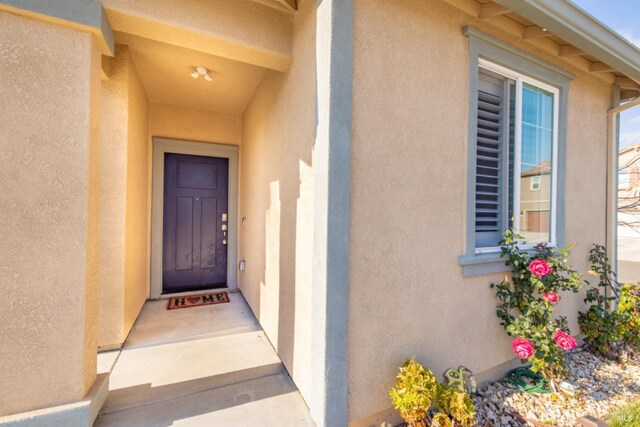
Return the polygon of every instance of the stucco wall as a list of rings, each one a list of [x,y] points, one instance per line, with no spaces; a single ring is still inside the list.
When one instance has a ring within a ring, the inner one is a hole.
[[[148,101],[127,47],[118,45],[107,77],[102,80],[101,148],[100,207],[102,215],[100,224],[101,246],[100,254],[101,268],[100,321],[99,346],[106,349],[116,347],[122,344],[137,317],[149,291],[149,260],[148,256],[149,238],[149,198],[148,194],[149,176]]]
[[[391,407],[388,391],[393,385],[398,366],[413,355],[439,375],[449,367],[464,365],[479,375],[512,359],[508,338],[495,315],[495,291],[488,285],[501,279],[499,274],[463,279],[457,256],[464,254],[468,89],[468,40],[461,34],[463,25],[470,25],[577,74],[570,87],[566,208],[566,242],[577,242],[570,262],[580,271],[586,272],[589,244],[605,241],[606,113],[611,89],[604,83],[567,66],[561,60],[535,50],[441,1],[397,0],[355,0],[351,222],[349,354],[350,421],[358,420]],[[563,295],[561,314],[569,314],[572,332],[579,333],[574,317],[582,298],[574,295]]]
[[[295,16],[293,46],[294,61],[291,70],[285,74],[267,71],[243,117],[243,138],[240,153],[240,218],[246,218],[245,225],[240,224],[240,259],[246,260],[246,271],[240,273],[239,286],[268,336],[305,399],[309,399],[313,385],[310,380],[311,296],[312,240],[312,178],[311,159],[315,121],[315,2],[311,0],[299,1],[299,10]]]
[[[135,66],[132,62],[128,78],[129,86],[128,109],[128,135],[127,158],[126,193],[125,257],[124,276],[125,280],[124,295],[124,329],[126,333],[130,330],[149,294],[150,261],[149,256],[150,234],[150,200],[149,196],[150,152],[150,141],[148,135],[148,100]]]
[[[34,20],[0,12],[0,96],[5,102],[0,103],[0,176],[2,187],[0,198],[0,258],[0,287],[6,295],[0,328],[2,374],[0,378],[0,416],[76,400],[83,397],[96,378],[98,266],[98,174],[99,54],[89,34]]]
[[[161,137],[195,141],[237,145],[241,143],[242,129],[242,120],[240,115],[226,114],[159,103],[151,101],[149,109],[149,132],[151,137]]]
[[[98,346],[108,347],[122,343],[125,337],[123,321],[124,315],[123,293],[124,285],[124,263],[126,196],[128,96],[128,72],[131,62],[125,46],[116,46],[115,56],[112,62],[109,77],[101,80],[101,98],[102,102],[100,131],[101,135],[100,204],[102,215],[100,222],[100,286],[99,335]]]

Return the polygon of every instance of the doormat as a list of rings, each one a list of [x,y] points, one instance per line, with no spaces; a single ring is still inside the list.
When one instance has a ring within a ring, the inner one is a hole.
[[[167,308],[169,310],[173,309],[194,307],[198,306],[216,304],[225,303],[229,303],[229,295],[225,292],[219,292],[217,293],[213,293],[198,295],[175,297],[170,298]]]

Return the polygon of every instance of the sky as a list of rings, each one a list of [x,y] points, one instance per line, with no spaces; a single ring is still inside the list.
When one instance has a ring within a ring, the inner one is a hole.
[[[571,0],[576,4],[605,24],[609,27],[617,32],[640,48],[640,0]],[[621,137],[620,135],[621,146],[627,145],[636,141],[640,142],[640,106],[637,106],[621,114]]]

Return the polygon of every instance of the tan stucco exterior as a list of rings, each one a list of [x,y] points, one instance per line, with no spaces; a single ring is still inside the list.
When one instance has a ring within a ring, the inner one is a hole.
[[[239,260],[246,260],[246,270],[239,275],[239,286],[252,309],[304,397],[308,400],[313,386],[310,380],[311,298],[312,230],[313,212],[313,187],[311,157],[315,125],[315,59],[314,55],[315,27],[314,2],[310,0],[299,1],[300,10],[295,16],[293,51],[295,59],[289,72],[284,74],[268,70],[243,116],[243,129],[240,162],[240,203],[239,216],[246,219],[240,229]]]
[[[114,58],[100,57],[95,33],[0,12],[0,96],[16,101],[0,105],[0,182],[5,183],[0,201],[0,254],[0,287],[10,295],[0,330],[1,347],[0,416],[81,399],[95,380],[96,350],[121,347],[147,298],[161,296],[150,287],[151,226],[163,205],[152,206],[153,138],[218,144],[239,154],[237,259],[246,262],[246,270],[237,272],[237,284],[311,410],[321,413],[326,378],[313,377],[322,369],[312,366],[321,328],[311,318],[325,309],[313,296],[323,295],[318,249],[318,218],[334,212],[314,212],[314,206],[329,207],[317,184],[325,180],[335,187],[348,178],[318,173],[317,139],[336,137],[316,134],[336,102],[331,98],[329,113],[318,107],[318,85],[345,68],[327,62],[326,57],[346,62],[351,58],[319,54],[334,46],[324,36],[316,0],[297,0],[297,11],[283,12],[281,1],[163,1],[102,0],[117,41]],[[575,75],[569,86],[566,159],[564,241],[575,244],[571,264],[586,273],[589,245],[605,241],[607,110],[611,100],[611,85],[604,80],[440,0],[356,0],[353,39],[350,217],[348,280],[348,318],[334,320],[348,329],[348,348],[328,361],[348,357],[348,419],[352,426],[378,425],[397,416],[387,396],[398,366],[414,355],[438,375],[447,368],[465,365],[482,381],[493,378],[514,362],[508,340],[495,315],[495,291],[488,286],[502,279],[503,273],[463,278],[458,256],[465,254],[469,88],[469,42],[461,30],[467,25]],[[576,312],[582,305],[582,295],[564,295],[558,314],[569,316],[571,330],[577,335]],[[212,68],[214,91],[188,74],[204,63]],[[191,103],[188,89],[198,93],[200,101]],[[343,289],[330,282],[324,290]],[[153,74],[168,60],[172,64]]]
[[[124,259],[126,200],[126,148],[127,144],[128,88],[127,70],[131,66],[126,47],[118,46],[111,64],[111,71],[107,79],[103,79],[101,83],[102,114],[101,121],[101,161],[100,176],[101,180],[100,207],[103,214],[100,225],[101,271],[101,285],[99,319],[99,346],[103,348],[118,345],[124,341],[123,318]]]
[[[210,111],[164,104],[152,101],[150,105],[149,116],[149,131],[150,137],[163,137],[177,139],[235,145],[240,145],[242,137],[242,121],[240,115],[219,113]]]
[[[148,185],[150,146],[148,135],[148,100],[126,46],[118,46],[108,74],[102,79],[101,149],[100,188],[101,230],[101,275],[99,348],[104,349],[119,347],[124,341],[148,295],[149,269],[148,251],[149,243],[149,204]]]
[[[150,233],[149,229],[150,207],[150,193],[148,188],[149,176],[151,170],[150,153],[151,149],[148,134],[148,103],[147,96],[135,68],[132,62],[129,76],[128,129],[126,189],[125,243],[124,290],[124,330],[128,332],[131,328],[149,294],[149,255]]]
[[[2,77],[0,96],[8,101],[1,104],[0,159],[3,164],[0,181],[5,183],[0,200],[2,241],[1,245],[0,285],[8,297],[2,316],[1,338],[4,344],[0,350],[3,374],[0,380],[0,415],[82,399],[95,380],[98,315],[98,197],[100,56],[90,34],[0,11],[0,73]]]
[[[397,367],[413,354],[436,373],[461,364],[480,375],[512,358],[508,339],[495,315],[495,293],[488,285],[501,279],[501,273],[464,279],[456,257],[465,253],[466,170],[468,91],[468,44],[461,27],[471,25],[562,68],[568,66],[554,57],[535,50],[443,2],[362,0],[355,2],[355,22],[351,212],[349,356],[350,420],[355,421],[391,407],[388,395]],[[605,242],[605,220],[606,113],[610,98],[609,86],[569,67],[576,75],[570,86],[567,159],[566,242],[577,242],[571,262],[582,272],[587,271],[587,252],[591,242]],[[579,333],[574,317],[582,299],[578,296],[565,295],[562,312],[569,315],[573,333]]]

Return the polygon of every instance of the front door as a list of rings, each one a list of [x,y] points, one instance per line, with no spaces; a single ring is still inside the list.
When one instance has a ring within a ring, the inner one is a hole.
[[[221,158],[165,153],[164,187],[163,240],[163,293],[170,293],[212,288],[227,287],[228,167],[228,159]]]

